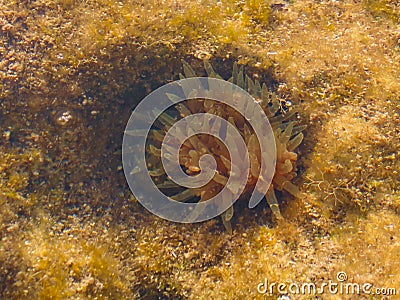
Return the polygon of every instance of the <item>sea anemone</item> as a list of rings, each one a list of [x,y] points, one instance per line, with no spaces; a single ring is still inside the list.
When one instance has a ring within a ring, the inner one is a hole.
[[[169,179],[161,163],[161,146],[168,130],[181,118],[198,113],[208,113],[221,117],[236,127],[245,142],[249,154],[250,168],[247,180],[247,184],[240,198],[246,198],[255,187],[257,182],[261,178],[260,171],[260,163],[263,158],[259,142],[250,122],[235,109],[223,103],[206,99],[190,99],[175,105],[173,109],[168,110],[161,114],[154,124],[147,141],[146,159],[151,177],[159,189],[176,201],[203,202],[218,194],[226,184],[230,175],[230,158],[229,151],[223,143],[211,135],[201,134],[190,137],[182,145],[179,151],[179,163],[182,169],[190,176],[197,175],[201,170],[199,163],[200,157],[209,154],[215,158],[217,165],[217,171],[212,179],[205,185],[200,188],[181,188]],[[265,84],[261,85],[259,81],[250,79],[248,75],[244,74],[243,66],[239,67],[234,63],[232,76],[228,81],[238,86],[249,93],[260,105],[268,118],[274,134],[276,147],[276,166],[271,184],[265,196],[276,218],[282,218],[274,190],[280,191],[284,190],[296,197],[300,197],[300,190],[291,182],[297,175],[296,163],[298,155],[293,151],[302,143],[305,125],[299,125],[296,119],[296,110],[286,102],[278,99],[276,95],[268,90]],[[233,204],[221,216],[227,230],[231,231],[230,220],[233,214]],[[190,65],[183,61],[184,75],[180,74],[181,79],[192,77],[198,77]],[[223,79],[213,69],[209,61],[204,61],[208,77]]]

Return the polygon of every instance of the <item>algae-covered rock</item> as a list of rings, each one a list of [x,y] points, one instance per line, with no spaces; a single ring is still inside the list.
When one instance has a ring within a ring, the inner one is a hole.
[[[282,292],[262,293],[265,282],[322,284],[331,280],[336,283],[339,272],[346,272],[348,283],[371,283],[374,288],[384,288],[387,293],[400,289],[399,277],[400,175],[400,39],[399,25],[400,7],[396,1],[382,0],[319,1],[195,0],[110,1],[48,0],[0,1],[0,299],[79,299],[94,298],[117,299],[217,299],[276,298]],[[237,203],[232,221],[233,234],[228,235],[219,219],[197,224],[178,224],[162,220],[146,211],[133,197],[125,182],[120,155],[123,131],[133,107],[146,95],[161,85],[176,79],[182,71],[181,59],[186,59],[197,73],[202,71],[202,60],[208,59],[219,74],[227,80],[235,62],[245,67],[250,77],[266,84],[279,98],[296,107],[302,122],[308,125],[298,152],[296,183],[304,196],[294,200],[284,192],[277,194],[284,221],[275,221],[265,203],[250,211],[244,203]],[[292,294],[292,300],[316,296]],[[339,297],[324,291],[323,299]],[[340,298],[355,298],[360,296],[340,294]]]

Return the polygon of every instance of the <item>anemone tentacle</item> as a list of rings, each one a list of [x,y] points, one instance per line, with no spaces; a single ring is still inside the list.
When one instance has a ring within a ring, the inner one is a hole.
[[[252,80],[244,71],[243,65],[239,67],[236,62],[233,66],[232,77],[228,81],[239,86],[253,96],[263,109],[269,120],[274,133],[276,145],[276,166],[271,185],[266,194],[266,199],[275,217],[281,219],[282,217],[274,190],[285,191],[296,197],[300,197],[300,190],[291,182],[297,175],[297,168],[296,164],[298,155],[294,151],[302,143],[305,125],[298,125],[299,121],[295,120],[296,110],[281,100],[263,84],[256,80]],[[153,161],[161,156],[161,142],[167,131],[177,120],[177,116],[173,116],[163,113],[159,119],[157,128],[150,131],[150,142],[147,148],[147,154],[154,168],[149,174],[157,179],[157,185],[161,189],[178,191],[170,197],[178,201],[190,201],[195,198],[199,201],[205,201],[211,198],[222,190],[231,174],[231,163],[228,149],[218,139],[208,135],[202,135],[192,136],[183,143],[179,153],[179,162],[183,170],[189,175],[197,175],[200,171],[199,158],[206,154],[212,155],[217,163],[217,172],[210,182],[203,187],[183,190],[178,188],[176,184],[170,181],[160,164]],[[245,190],[242,195],[254,189],[258,180],[266,180],[265,174],[260,174],[260,164],[267,154],[261,152],[258,140],[249,122],[233,108],[211,100],[199,99],[191,99],[176,105],[176,110],[182,118],[194,113],[209,113],[222,117],[237,128],[246,144],[250,159],[250,170]],[[183,74],[179,74],[181,79],[198,76],[193,69],[187,62],[183,61]],[[230,220],[233,214],[233,207],[231,207],[221,215],[224,226],[231,232]],[[223,79],[215,71],[209,62],[205,60],[204,67],[209,77]],[[205,130],[209,124],[200,124]],[[167,95],[172,99],[178,96],[174,95]],[[191,91],[183,91],[187,94]]]

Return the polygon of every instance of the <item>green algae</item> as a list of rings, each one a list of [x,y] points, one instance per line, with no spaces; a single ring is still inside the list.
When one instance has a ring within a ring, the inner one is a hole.
[[[399,136],[400,59],[398,25],[398,7],[395,1],[293,1],[286,3],[275,1],[220,1],[219,6],[202,5],[211,2],[151,1],[44,1],[2,1],[0,52],[2,56],[0,82],[2,136],[0,162],[0,296],[7,299],[58,298],[182,298],[213,299],[264,298],[256,292],[257,284],[265,279],[288,281],[298,280],[322,282],[328,278],[334,280],[338,271],[345,271],[353,281],[398,288],[398,237],[400,193]],[[301,153],[303,199],[290,200],[283,195],[279,198],[286,223],[272,224],[267,207],[261,207],[253,211],[244,208],[233,219],[233,236],[226,235],[221,224],[214,221],[192,225],[173,224],[153,217],[130,197],[121,172],[118,151],[125,122],[133,105],[157,86],[178,77],[181,57],[200,67],[204,55],[211,58],[220,74],[226,74],[235,60],[247,65],[252,75],[273,82],[279,96],[296,104],[309,123]],[[56,117],[67,111],[74,115],[74,122],[66,126],[57,126]]]
[[[365,6],[367,10],[373,17],[378,19],[381,18],[386,18],[396,23],[400,22],[400,10],[398,6],[394,1],[386,0],[367,0],[369,1],[365,1]]]

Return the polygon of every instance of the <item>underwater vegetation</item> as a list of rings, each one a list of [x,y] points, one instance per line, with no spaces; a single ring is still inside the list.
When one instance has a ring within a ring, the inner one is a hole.
[[[258,80],[253,80],[244,73],[243,66],[239,67],[236,62],[233,67],[233,72],[228,81],[238,86],[252,95],[264,110],[273,130],[276,147],[276,165],[271,184],[266,194],[266,198],[273,212],[277,218],[282,218],[274,190],[284,190],[296,197],[300,197],[301,193],[291,181],[296,175],[296,167],[297,155],[294,151],[301,143],[303,139],[302,131],[307,126],[299,125],[299,120],[293,120],[295,116],[295,109],[291,107],[283,100],[279,100],[275,94],[269,91],[265,83],[261,85]],[[171,196],[175,201],[187,201],[195,197],[200,197],[199,202],[208,200],[220,192],[227,183],[231,172],[231,165],[239,162],[230,161],[229,151],[222,143],[207,135],[202,134],[187,138],[179,152],[179,162],[188,175],[193,176],[200,172],[199,162],[201,157],[208,154],[216,157],[217,169],[213,179],[203,187],[186,189]],[[268,153],[262,153],[257,136],[248,119],[233,108],[225,104],[203,99],[193,99],[175,106],[181,118],[197,113],[208,113],[219,116],[228,121],[238,129],[248,149],[250,162],[250,171],[246,186],[242,195],[248,195],[256,186],[257,181],[267,177],[267,174],[261,174],[261,161]],[[148,138],[153,142],[148,145],[147,151],[149,155],[147,162],[154,167],[149,171],[158,187],[165,190],[178,189],[178,186],[169,179],[164,170],[160,165],[161,155],[161,144],[172,125],[177,122],[178,118],[164,113],[159,118],[157,129],[153,130]],[[232,231],[230,221],[233,215],[233,205],[221,215],[224,224],[228,231]],[[184,75],[180,74],[181,79],[193,77],[198,77],[190,65],[183,61]],[[222,79],[214,70],[208,61],[203,61],[208,77]]]
[[[372,283],[374,287],[400,288],[400,59],[399,2],[392,0],[301,1],[221,0],[152,0],[148,1],[70,0],[0,0],[0,299],[277,299],[281,294],[262,295],[257,292],[257,284],[265,280],[288,283],[295,281],[320,283],[335,279],[338,272],[346,272],[349,282]],[[297,176],[291,180],[301,192],[302,197],[291,197],[290,193],[276,191],[283,220],[274,220],[266,202],[251,210],[238,201],[240,212],[233,215],[231,236],[217,219],[197,224],[178,224],[162,220],[146,211],[130,193],[121,170],[120,151],[123,132],[132,109],[137,102],[157,87],[178,78],[183,58],[196,71],[201,70],[204,57],[208,59],[223,78],[231,76],[233,62],[245,66],[249,78],[267,83],[281,104],[292,102],[307,128],[295,163]],[[323,299],[395,299],[399,296],[343,295],[323,294]],[[304,295],[291,295],[291,299],[304,299]]]

